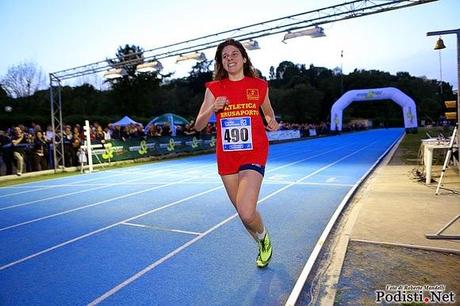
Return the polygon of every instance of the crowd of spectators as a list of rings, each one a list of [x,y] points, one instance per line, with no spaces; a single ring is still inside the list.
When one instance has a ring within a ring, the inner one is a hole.
[[[61,132],[55,133],[50,125],[44,131],[39,124],[32,123],[31,127],[27,127],[23,125],[14,126],[5,130],[0,130],[0,175],[9,175],[14,174],[21,176],[24,172],[39,171],[53,168],[53,157],[52,146],[53,138]],[[131,139],[171,136],[192,136],[200,134],[211,134],[216,132],[215,125],[210,123],[205,130],[199,133],[193,129],[193,122],[184,126],[179,125],[171,127],[169,123],[157,125],[148,125],[145,129],[142,125],[136,124],[131,124],[124,126],[110,124],[104,127],[95,122],[90,128],[90,138],[92,144],[100,144],[112,139],[124,141]],[[81,146],[85,140],[83,128],[79,123],[73,126],[69,125],[63,125],[64,163],[66,167],[80,166],[79,152]]]
[[[53,158],[52,141],[56,134],[50,125],[44,130],[40,125],[32,123],[30,127],[19,125],[0,131],[0,175],[8,175],[15,174],[19,176],[26,172],[46,170],[53,168]],[[157,125],[149,125],[144,127],[138,124],[132,124],[124,126],[110,124],[104,127],[97,123],[91,124],[90,131],[91,144],[105,143],[107,140],[116,139],[123,141],[131,139],[171,136],[196,136],[204,134],[216,134],[216,128],[214,123],[209,123],[203,131],[198,132],[193,129],[193,121],[186,125],[172,126],[168,123]],[[68,125],[63,125],[64,163],[66,167],[80,166],[79,152],[85,138],[82,125],[76,123],[74,126]],[[314,124],[304,124],[288,123],[280,121],[280,130],[300,130],[301,137],[314,136],[328,133],[328,127],[326,123]]]
[[[329,125],[324,122],[317,124],[304,123],[300,124],[296,123],[289,123],[281,121],[280,122],[280,130],[299,130],[300,132],[301,137],[307,137],[312,136],[323,135],[328,134],[329,130]]]

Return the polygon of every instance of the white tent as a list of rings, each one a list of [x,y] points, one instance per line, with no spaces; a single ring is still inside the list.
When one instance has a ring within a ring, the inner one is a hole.
[[[406,129],[413,129],[418,127],[417,120],[416,105],[412,98],[411,98],[398,89],[393,87],[385,87],[387,88],[365,89],[348,91],[337,100],[332,107],[331,112],[331,131],[342,131],[342,120],[343,110],[355,101],[365,102],[370,101],[390,99],[402,107],[404,120],[404,125]]]
[[[142,125],[142,124],[135,121],[128,116],[124,116],[123,118],[116,122],[112,123],[113,126],[117,125],[122,126],[124,126],[132,124]]]

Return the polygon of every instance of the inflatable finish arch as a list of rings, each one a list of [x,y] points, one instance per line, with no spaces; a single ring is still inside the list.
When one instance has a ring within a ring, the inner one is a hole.
[[[402,107],[404,119],[404,125],[406,129],[410,129],[417,128],[417,118],[415,101],[398,89],[393,87],[388,87],[384,88],[354,90],[348,91],[337,100],[332,107],[331,112],[331,131],[342,131],[342,118],[343,110],[355,101],[369,101],[389,99],[392,100]]]

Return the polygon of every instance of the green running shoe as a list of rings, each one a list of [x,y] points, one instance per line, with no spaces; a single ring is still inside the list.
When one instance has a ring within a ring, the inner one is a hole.
[[[267,232],[264,238],[264,239],[258,241],[259,251],[259,253],[257,257],[256,262],[257,267],[262,268],[266,267],[269,263],[271,259],[272,255],[272,247],[268,233]]]

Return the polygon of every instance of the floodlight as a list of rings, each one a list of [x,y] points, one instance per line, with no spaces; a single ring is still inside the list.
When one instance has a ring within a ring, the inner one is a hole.
[[[182,56],[182,54],[176,59],[176,63],[181,62],[179,61],[192,60],[202,61],[206,60],[206,57],[204,53],[202,52],[192,52],[194,53],[183,54]]]
[[[136,72],[148,72],[159,71],[164,68],[163,67],[160,61],[155,60],[153,61],[147,62],[136,66]]]
[[[125,69],[123,68],[114,68],[107,70],[102,76],[108,79],[113,79],[120,78],[127,75],[127,73]]]
[[[251,40],[243,42],[242,43],[243,46],[248,50],[253,50],[260,49],[260,47],[257,41],[251,39]]]
[[[294,32],[290,32],[286,33],[282,41],[283,42],[289,39],[290,39],[303,36],[309,36],[313,38],[316,38],[326,36],[322,27],[315,26],[314,28],[311,28]]]

